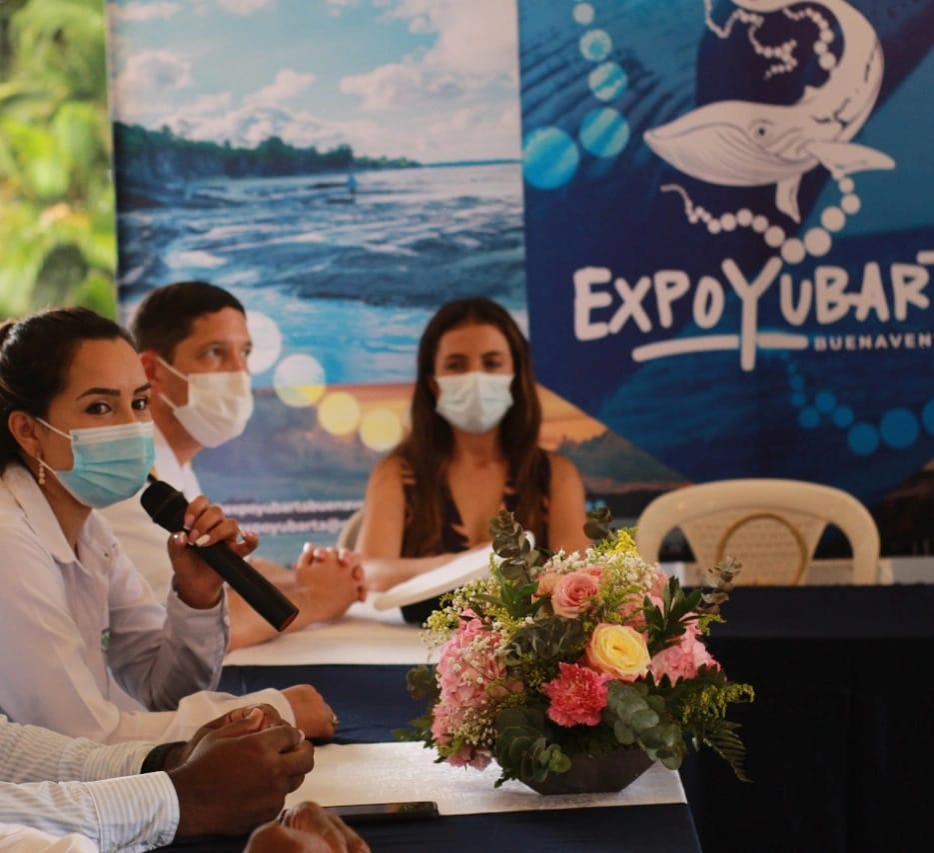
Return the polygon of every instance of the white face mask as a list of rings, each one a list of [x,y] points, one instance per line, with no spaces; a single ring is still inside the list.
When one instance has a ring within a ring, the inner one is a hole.
[[[454,427],[469,433],[484,433],[498,426],[513,403],[510,387],[514,377],[510,374],[493,374],[482,371],[435,377],[441,390],[436,405],[436,412]]]
[[[253,411],[253,401],[250,375],[244,371],[193,373],[186,376],[160,357],[160,362],[172,373],[188,382],[188,404],[178,406],[162,394],[162,399],[169,405],[177,419],[191,436],[204,447],[213,448],[241,435]]]

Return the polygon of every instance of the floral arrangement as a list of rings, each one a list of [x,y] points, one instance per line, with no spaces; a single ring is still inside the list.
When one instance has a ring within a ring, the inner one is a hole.
[[[558,552],[549,556],[533,549],[510,513],[503,511],[491,523],[495,555],[489,575],[447,594],[426,622],[428,643],[441,646],[436,668],[422,666],[409,671],[408,688],[416,699],[428,700],[429,710],[408,735],[437,750],[440,761],[483,769],[494,759],[502,770],[497,786],[509,778],[539,782],[570,769],[573,756],[613,752],[622,748],[641,749],[651,759],[673,769],[682,765],[688,735],[696,749],[705,744],[720,754],[743,780],[744,747],[737,733],[738,724],[725,719],[729,704],[753,699],[752,687],[730,682],[702,641],[711,624],[720,620],[719,605],[726,601],[739,565],[729,560],[713,568],[714,589],[684,592],[677,581],[640,557],[630,532],[610,529],[608,511],[591,513],[586,531],[597,543],[582,554]]]

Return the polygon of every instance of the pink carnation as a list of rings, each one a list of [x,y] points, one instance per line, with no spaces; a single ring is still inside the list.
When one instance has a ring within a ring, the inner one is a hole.
[[[560,577],[552,592],[551,601],[553,609],[556,615],[568,618],[575,617],[591,609],[593,605],[593,600],[598,594],[599,589],[597,580],[590,574],[583,572],[572,572]]]
[[[668,585],[669,579],[666,573],[658,567],[656,576],[647,593],[660,604],[664,591]]]
[[[677,643],[656,654],[651,660],[650,669],[657,681],[666,674],[673,684],[682,679],[690,679],[697,675],[698,670],[701,666],[716,667],[720,666],[711,655],[701,640],[697,627],[692,624],[686,630]]]
[[[447,756],[446,761],[453,766],[462,767],[468,766],[481,771],[491,764],[492,756],[488,750],[482,749],[476,749],[469,746],[463,746],[458,751]]]
[[[623,624],[641,632],[645,631],[646,622],[644,610],[644,596],[640,594],[627,599],[619,609],[619,613]]]
[[[607,705],[607,691],[606,682],[610,680],[610,676],[580,665],[560,662],[558,677],[542,685],[541,690],[551,701],[546,715],[557,724],[568,727],[581,724],[594,726],[600,722],[601,711]]]

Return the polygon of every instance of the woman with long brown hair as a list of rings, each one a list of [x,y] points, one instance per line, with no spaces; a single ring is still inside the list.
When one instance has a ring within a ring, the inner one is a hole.
[[[568,459],[538,447],[541,414],[528,343],[508,311],[485,297],[455,300],[442,306],[427,325],[419,344],[410,433],[395,450],[375,467],[368,485],[357,549],[363,554],[370,588],[382,591],[442,564],[454,553],[489,544],[489,520],[503,507],[513,512],[520,523],[535,534],[538,546],[576,551],[590,544],[582,529],[585,521],[584,490],[579,473]]]

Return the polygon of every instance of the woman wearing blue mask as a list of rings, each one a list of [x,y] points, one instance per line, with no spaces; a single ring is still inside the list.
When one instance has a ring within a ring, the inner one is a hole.
[[[124,554],[109,527],[94,510],[133,496],[143,486],[154,458],[148,382],[130,338],[119,326],[85,309],[69,308],[43,312],[0,328],[0,543],[4,594],[0,599],[0,711],[14,720],[103,741],[187,739],[202,723],[243,704],[244,699],[202,691],[216,686],[228,639],[226,603],[221,579],[198,555],[198,547],[223,542],[243,557],[256,548],[256,537],[245,533],[202,495],[190,502],[186,516],[187,533],[174,534],[166,543],[174,572],[173,590],[163,608]],[[270,703],[289,723],[296,720],[287,696],[270,689],[247,700]]]
[[[489,544],[489,520],[502,508],[510,509],[543,547],[576,550],[591,544],[585,535],[584,489],[578,471],[568,459],[538,447],[541,414],[528,343],[507,310],[486,298],[456,300],[441,307],[428,324],[420,340],[409,436],[372,472],[366,495],[364,516],[356,547],[365,557],[366,576],[372,589],[384,590],[444,563],[454,553]],[[431,605],[406,609],[406,617],[416,622],[430,611]]]

